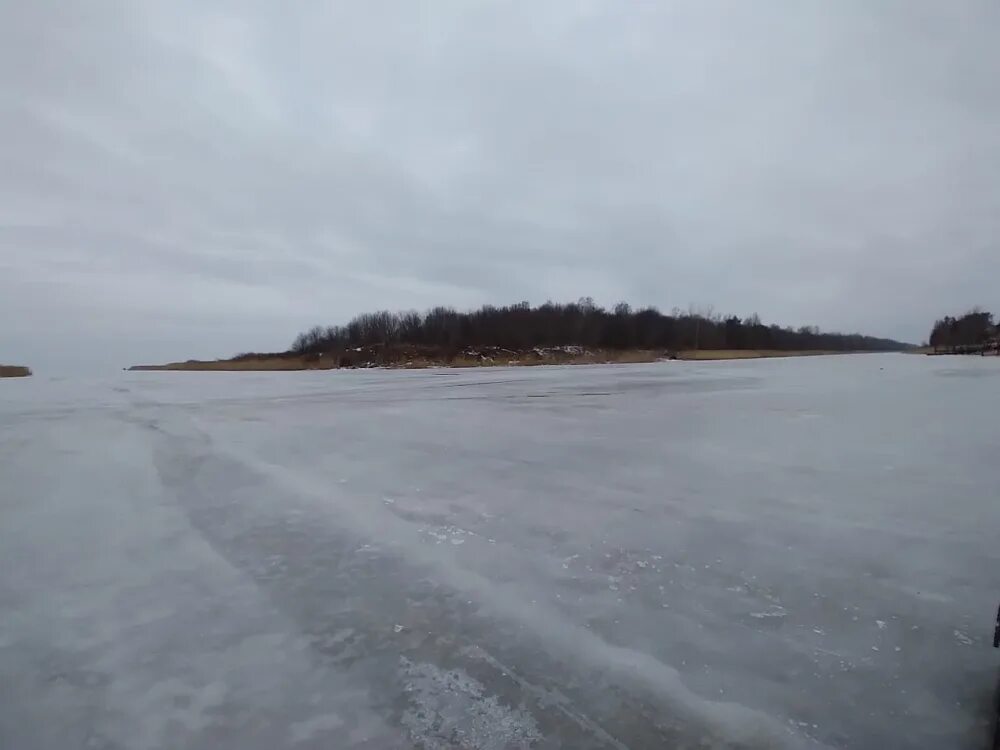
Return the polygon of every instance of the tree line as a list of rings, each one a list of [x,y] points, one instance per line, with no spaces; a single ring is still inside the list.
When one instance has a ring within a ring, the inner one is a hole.
[[[574,346],[617,350],[638,349],[686,350],[699,349],[765,349],[778,350],[889,351],[906,349],[908,345],[894,340],[861,335],[823,332],[813,326],[791,328],[764,324],[756,314],[745,317],[717,315],[711,310],[663,313],[653,307],[634,309],[624,302],[605,310],[588,297],[569,304],[548,302],[534,308],[527,302],[500,307],[487,305],[473,311],[461,312],[449,307],[436,307],[424,313],[381,311],[359,315],[345,325],[312,328],[296,337],[290,351],[298,355],[335,353],[362,346],[414,345],[452,353],[471,347],[497,347],[521,351],[537,347]]]
[[[996,338],[997,330],[992,313],[974,307],[972,310],[959,317],[946,316],[934,323],[929,339],[929,344],[937,350],[966,346],[981,346]]]

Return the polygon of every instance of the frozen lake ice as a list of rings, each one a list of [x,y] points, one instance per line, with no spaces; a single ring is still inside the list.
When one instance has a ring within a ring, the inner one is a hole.
[[[983,748],[991,739],[999,654],[989,646],[1000,593],[1000,359],[859,355],[778,360],[587,367],[279,373],[131,373],[96,382],[37,378],[0,385],[0,747],[13,749],[332,748]]]

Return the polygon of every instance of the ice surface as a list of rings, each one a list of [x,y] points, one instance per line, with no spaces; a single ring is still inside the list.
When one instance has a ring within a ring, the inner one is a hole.
[[[0,383],[0,747],[7,748],[487,748],[771,748],[775,747],[976,748],[988,744],[999,655],[988,646],[1000,587],[996,538],[1000,522],[1000,360],[864,355],[786,360],[589,367],[287,373],[128,373],[107,381],[35,380]]]

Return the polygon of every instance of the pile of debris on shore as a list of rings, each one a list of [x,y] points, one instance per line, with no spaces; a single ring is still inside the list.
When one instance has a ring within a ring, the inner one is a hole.
[[[528,349],[516,349],[497,346],[473,346],[451,350],[439,347],[408,345],[385,346],[376,344],[348,348],[341,352],[306,355],[306,359],[318,364],[326,359],[324,365],[342,368],[397,367],[413,367],[443,365],[454,366],[495,365],[514,365],[547,362],[568,362],[595,356],[594,352],[579,346],[534,347]]]

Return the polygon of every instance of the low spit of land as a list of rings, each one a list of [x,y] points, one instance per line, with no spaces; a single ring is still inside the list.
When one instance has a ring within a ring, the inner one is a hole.
[[[280,354],[246,355],[224,360],[191,360],[158,365],[138,365],[129,369],[136,371],[283,371],[381,367],[416,369],[431,367],[531,366],[560,364],[646,363],[670,359],[700,361],[804,356],[833,354],[837,352],[819,350],[797,351],[754,349],[696,350],[672,351],[643,349],[625,350],[586,349],[572,346],[533,349],[520,351],[491,347],[472,348],[450,355],[416,349],[387,349],[377,346],[367,346],[351,350],[339,356]]]

